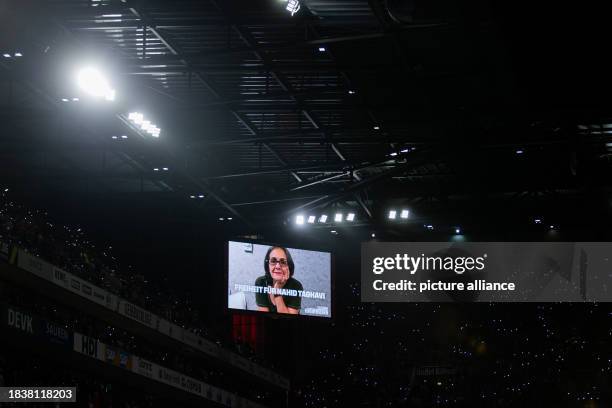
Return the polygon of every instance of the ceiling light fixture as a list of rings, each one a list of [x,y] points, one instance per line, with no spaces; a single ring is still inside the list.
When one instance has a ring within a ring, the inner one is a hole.
[[[293,16],[299,11],[301,7],[300,2],[299,0],[281,0],[282,2],[287,3],[286,8],[287,11]]]
[[[130,112],[128,115],[128,119],[142,130],[154,137],[158,138],[162,130],[149,120],[145,120],[144,114],[137,112]]]

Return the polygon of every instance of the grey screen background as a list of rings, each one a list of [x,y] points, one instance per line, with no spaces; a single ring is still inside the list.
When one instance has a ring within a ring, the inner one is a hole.
[[[326,299],[314,299],[302,298],[300,314],[305,315],[313,315],[327,317],[331,317],[331,254],[326,252],[311,251],[291,248],[287,248],[290,252],[295,265],[293,277],[300,281],[305,291],[326,292]],[[230,241],[228,259],[228,296],[236,293],[233,285],[238,284],[254,285],[256,279],[264,274],[264,257],[270,245],[253,244]],[[254,293],[245,292],[247,310],[257,310]],[[324,315],[308,312],[308,308],[326,307],[328,312]],[[244,250],[250,244],[253,248],[253,253],[249,253]],[[228,308],[230,306],[228,297]]]

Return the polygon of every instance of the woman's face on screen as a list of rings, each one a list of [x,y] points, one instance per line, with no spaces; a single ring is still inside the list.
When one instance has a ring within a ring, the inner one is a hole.
[[[280,248],[275,248],[270,252],[268,262],[269,270],[271,275],[274,280],[288,279],[289,275],[289,269],[287,261],[287,257],[285,251]]]

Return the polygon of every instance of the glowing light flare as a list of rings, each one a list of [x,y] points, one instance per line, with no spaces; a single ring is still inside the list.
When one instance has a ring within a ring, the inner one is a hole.
[[[80,88],[87,93],[95,97],[103,98],[108,101],[113,101],[115,98],[115,90],[111,88],[107,80],[102,73],[101,73],[96,69],[92,67],[88,67],[80,70],[77,75],[77,82]]]

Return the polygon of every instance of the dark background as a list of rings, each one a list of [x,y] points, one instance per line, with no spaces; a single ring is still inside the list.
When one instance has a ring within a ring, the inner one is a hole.
[[[146,22],[174,45],[179,52],[139,62],[136,46],[123,50],[107,38],[86,32],[98,13],[85,2],[4,1],[0,45],[5,52],[24,51],[23,61],[2,59],[0,75],[0,185],[8,187],[11,199],[46,211],[58,223],[82,227],[98,245],[111,245],[121,263],[193,300],[205,321],[230,340],[233,318],[225,309],[224,257],[226,240],[250,237],[299,248],[325,248],[335,256],[335,318],[331,321],[258,318],[258,351],[279,365],[295,384],[291,398],[297,406],[515,406],[524,405],[602,407],[610,405],[612,310],[608,304],[363,304],[359,299],[360,242],[373,239],[384,241],[450,241],[457,226],[467,241],[611,241],[610,147],[610,73],[607,10],[583,3],[415,2],[411,21],[393,22],[386,1],[334,2],[327,11],[324,2],[304,1],[302,13],[292,19],[272,0],[212,2],[112,2],[107,6],[129,15],[132,7],[149,17],[126,19],[119,25],[126,37],[136,36],[131,27]],[[106,62],[124,99],[109,107],[92,104],[66,105],[57,101],[69,93],[63,68],[85,51]],[[116,117],[134,109],[146,109],[163,127],[162,139],[154,142],[129,128]],[[298,228],[293,224],[296,213],[331,214],[339,209],[356,211],[358,223]],[[150,63],[167,63],[168,86],[138,75]],[[382,35],[369,39],[322,43],[328,51],[318,53],[316,39],[365,35]],[[411,219],[399,224],[386,219],[388,209],[411,208]],[[418,367],[448,367],[454,374],[434,377],[420,376]],[[324,180],[330,170],[358,174],[335,181]],[[126,133],[131,137],[124,145],[113,144],[109,136]],[[212,30],[207,35],[179,31],[190,25]],[[395,160],[389,155],[407,146],[417,150]],[[240,85],[250,81],[255,100],[240,93]],[[170,164],[172,174],[154,174],[150,168]],[[202,191],[207,196],[201,203],[187,198]],[[193,16],[194,21],[174,17],[175,11]],[[245,56],[230,50],[242,47],[251,49]],[[291,45],[270,49],[270,42]],[[218,220],[233,215],[232,223]]]

